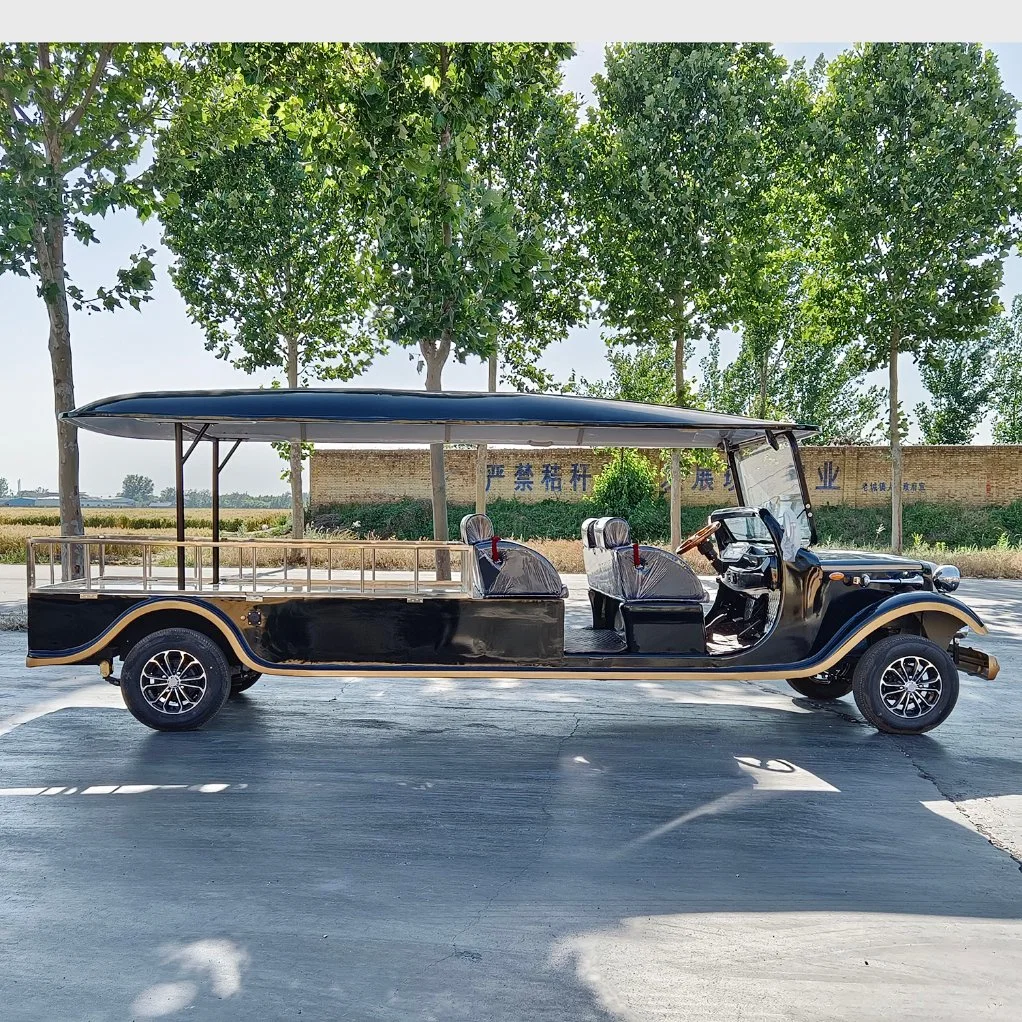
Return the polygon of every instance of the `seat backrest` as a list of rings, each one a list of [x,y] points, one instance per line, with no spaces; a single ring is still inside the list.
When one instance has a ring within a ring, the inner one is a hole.
[[[463,542],[470,545],[490,540],[494,534],[492,522],[486,514],[470,513],[463,517],[460,524],[460,534]]]
[[[594,530],[597,548],[608,550],[630,545],[631,543],[629,523],[624,519],[616,517],[605,517],[597,520]]]
[[[595,516],[583,520],[581,528],[581,537],[583,560],[585,571],[589,574],[595,567],[594,552],[596,548],[595,527],[598,520]]]

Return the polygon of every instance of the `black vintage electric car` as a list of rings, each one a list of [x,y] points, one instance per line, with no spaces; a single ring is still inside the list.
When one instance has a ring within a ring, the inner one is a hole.
[[[554,395],[314,389],[136,394],[97,401],[65,415],[77,427],[124,437],[174,440],[177,489],[177,538],[168,540],[89,536],[38,539],[28,542],[29,665],[90,663],[119,686],[128,709],[144,724],[163,731],[196,728],[212,718],[231,694],[251,686],[262,675],[454,676],[685,680],[783,678],[800,694],[825,701],[852,693],[863,716],[883,732],[924,733],[945,720],[957,700],[960,671],[992,679],[999,668],[994,657],[959,643],[965,630],[987,631],[976,614],[951,596],[959,581],[957,569],[898,556],[815,549],[816,533],[796,441],[814,427],[677,408]],[[241,442],[292,440],[357,444],[449,442],[578,447],[717,448],[729,463],[740,507],[720,509],[674,553],[635,541],[625,520],[605,516],[584,521],[580,537],[593,617],[582,626],[565,625],[565,585],[549,561],[529,546],[498,537],[485,514],[465,517],[459,542],[219,540],[218,475]],[[183,466],[198,444],[212,445],[213,539],[190,539],[185,533]],[[714,598],[681,555],[693,547],[703,552],[717,571]]]

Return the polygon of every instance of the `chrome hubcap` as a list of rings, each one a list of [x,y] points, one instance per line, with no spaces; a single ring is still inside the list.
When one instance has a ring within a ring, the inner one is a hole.
[[[197,706],[206,693],[207,677],[202,665],[192,654],[178,650],[166,650],[156,654],[147,661],[141,672],[140,686],[143,697],[152,708],[165,713],[176,714],[187,712]]]
[[[936,666],[925,658],[917,656],[906,656],[898,659],[887,666],[880,679],[880,696],[888,710],[900,717],[909,719],[923,716],[935,707],[942,693],[942,681],[940,673]]]

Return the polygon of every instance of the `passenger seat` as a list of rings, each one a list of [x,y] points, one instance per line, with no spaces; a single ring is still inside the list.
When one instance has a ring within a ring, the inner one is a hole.
[[[583,552],[590,588],[622,602],[647,601],[705,601],[706,593],[700,580],[691,567],[681,558],[658,547],[631,542],[629,523],[623,518],[606,517],[598,519],[588,519],[583,525]],[[593,537],[592,548],[587,547],[589,532]]]
[[[562,583],[558,572],[547,558],[531,548],[496,536],[490,518],[483,514],[468,514],[460,522],[461,541],[474,548],[475,556],[475,572],[473,586],[477,595],[484,597],[547,597],[566,598],[568,589]]]

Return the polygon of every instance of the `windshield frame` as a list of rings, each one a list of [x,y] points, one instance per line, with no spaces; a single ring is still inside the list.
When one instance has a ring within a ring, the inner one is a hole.
[[[809,495],[797,440],[791,431],[776,433],[766,429],[764,436],[738,445],[726,444],[726,452],[738,501],[741,506],[750,506],[737,453],[743,448],[760,444],[765,440],[774,450],[779,450],[781,444],[786,443],[789,447],[806,513],[810,539],[806,546],[810,547],[818,542],[818,538],[812,504]]]

